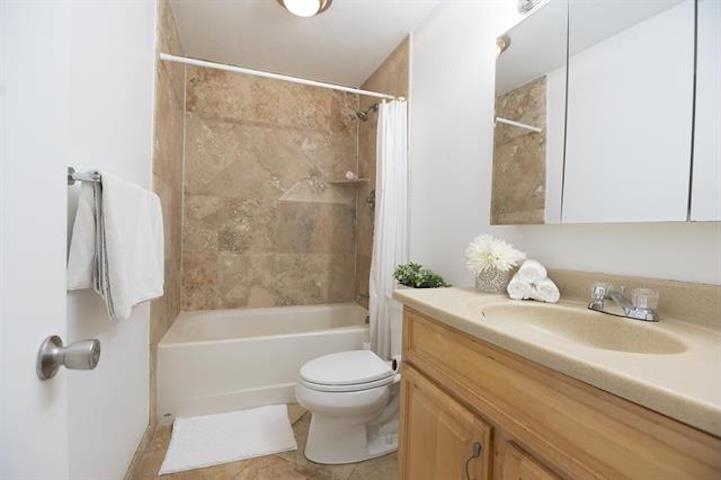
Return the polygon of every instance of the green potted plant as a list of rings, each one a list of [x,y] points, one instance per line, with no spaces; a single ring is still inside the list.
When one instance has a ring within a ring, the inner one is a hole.
[[[415,262],[410,262],[407,264],[397,266],[393,274],[393,278],[397,280],[401,285],[413,288],[426,288],[451,287],[441,276],[427,268]]]

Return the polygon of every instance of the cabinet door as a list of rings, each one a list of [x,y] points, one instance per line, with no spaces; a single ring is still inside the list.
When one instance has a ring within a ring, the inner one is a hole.
[[[570,2],[567,121],[562,218],[563,223],[584,223],[682,221],[687,219],[693,116],[694,70],[694,0],[611,2],[603,0],[586,0]]]
[[[697,58],[693,172],[691,214],[691,221],[721,221],[721,133],[721,77],[721,3],[717,0],[699,0],[697,4]]]
[[[469,410],[442,391],[414,369],[404,364],[402,376],[402,386],[400,474],[403,480],[485,480],[489,478],[491,453],[491,428]]]
[[[560,480],[560,478],[554,474],[526,453],[521,450],[512,443],[508,443],[505,447],[505,452],[503,460],[501,480]]]

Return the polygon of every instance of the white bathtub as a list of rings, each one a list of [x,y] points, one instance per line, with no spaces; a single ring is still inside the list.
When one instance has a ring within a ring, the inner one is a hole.
[[[365,322],[367,311],[356,303],[323,305],[187,312],[182,312],[158,344],[157,363],[157,403],[159,420],[166,422],[177,416],[193,416],[271,404],[295,402],[293,388],[297,380],[300,366],[305,362],[320,355],[361,348],[368,338],[368,328]]]

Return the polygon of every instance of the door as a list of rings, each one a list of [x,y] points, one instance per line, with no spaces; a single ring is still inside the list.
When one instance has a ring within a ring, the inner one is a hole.
[[[491,428],[469,410],[437,387],[411,367],[405,363],[402,374],[401,441],[399,461],[400,478],[404,480],[484,480],[489,478],[491,453]]]
[[[44,338],[53,333],[64,337],[66,332],[65,301],[66,194],[64,146],[65,138],[63,112],[67,112],[67,95],[66,66],[71,24],[67,6],[52,2],[0,1],[0,169],[0,479],[66,479],[69,475],[66,379],[62,371],[52,380],[40,381],[35,372],[36,353]]]
[[[505,453],[503,459],[501,479],[504,480],[560,480],[560,478],[554,474],[539,462],[512,443],[508,443],[505,447]]]

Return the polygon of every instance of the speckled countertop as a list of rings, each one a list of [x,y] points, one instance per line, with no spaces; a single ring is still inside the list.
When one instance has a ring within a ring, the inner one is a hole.
[[[526,319],[521,318],[523,307],[536,304],[532,302],[513,301],[504,296],[478,294],[471,288],[442,288],[438,289],[408,289],[396,290],[394,298],[406,305],[448,325],[540,364],[671,417],[717,436],[721,436],[721,333],[695,324],[665,317],[657,324],[625,319],[587,310],[584,302],[563,300],[554,307],[562,314],[573,314],[574,310],[586,316],[577,321],[608,322],[610,337],[618,332],[651,337],[655,333],[680,348],[671,348],[672,353],[639,353],[592,347],[569,339],[543,328],[538,328]],[[517,322],[512,318],[491,318],[483,312],[515,305],[522,308],[504,310],[520,316]],[[651,352],[654,348],[653,342],[647,342]]]

